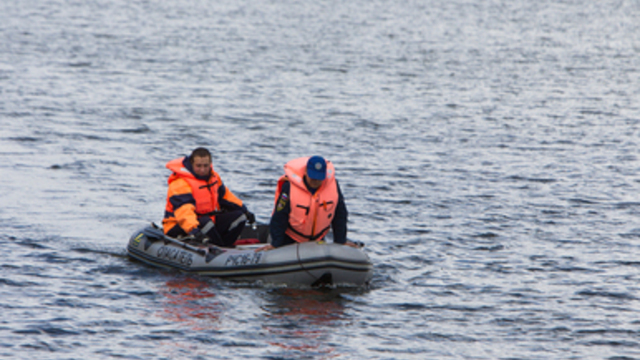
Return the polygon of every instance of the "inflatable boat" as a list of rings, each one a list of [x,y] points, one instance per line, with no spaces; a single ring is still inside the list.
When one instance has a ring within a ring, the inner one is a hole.
[[[297,243],[266,251],[255,252],[255,249],[264,245],[269,241],[268,225],[247,226],[236,242],[236,248],[227,248],[197,244],[187,239],[179,239],[168,237],[154,223],[136,232],[130,238],[127,249],[130,257],[156,267],[174,269],[184,272],[245,282],[260,282],[264,284],[281,284],[299,286],[360,286],[368,284],[372,276],[373,267],[369,258],[361,249],[333,243],[319,242]]]

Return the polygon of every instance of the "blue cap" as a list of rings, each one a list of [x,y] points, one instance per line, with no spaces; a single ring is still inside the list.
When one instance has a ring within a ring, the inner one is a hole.
[[[312,179],[317,180],[324,180],[326,177],[326,172],[327,168],[325,159],[319,156],[314,156],[308,159],[307,166],[307,176]]]

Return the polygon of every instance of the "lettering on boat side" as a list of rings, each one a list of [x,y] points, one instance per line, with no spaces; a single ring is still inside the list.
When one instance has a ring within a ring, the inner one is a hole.
[[[174,262],[187,266],[191,266],[193,262],[193,258],[191,254],[185,251],[171,247],[165,246],[161,246],[158,250],[157,255],[159,258],[163,258],[168,260]]]
[[[235,255],[230,255],[225,262],[225,266],[236,266],[251,265],[258,264],[262,256],[262,252],[241,254]]]
[[[133,247],[138,247],[142,238],[144,235],[145,234],[141,233],[135,237],[132,243]]]

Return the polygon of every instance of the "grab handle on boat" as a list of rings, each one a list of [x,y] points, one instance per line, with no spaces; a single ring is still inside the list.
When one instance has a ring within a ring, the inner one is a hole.
[[[182,247],[183,248],[194,251],[198,253],[203,256],[206,256],[207,252],[205,249],[198,248],[194,246],[190,245],[185,242],[174,239],[165,235],[164,237],[166,242],[167,241],[168,241],[178,245]]]
[[[207,250],[203,249],[190,245],[185,242],[175,239],[164,234],[160,231],[154,231],[150,232],[142,231],[150,239],[155,238],[160,240],[164,240],[166,242],[170,242],[180,246],[183,248],[196,252],[203,256],[207,256]],[[159,228],[153,224],[156,230]]]
[[[182,240],[186,240],[182,241],[165,235],[155,223],[151,223],[154,230],[148,231],[143,231],[148,238],[154,238],[163,240],[166,242],[170,242],[189,250],[193,251],[203,256],[206,256],[212,253],[217,255],[219,250],[218,248],[214,247],[207,249],[200,248],[189,244],[185,242],[193,237],[188,237]]]

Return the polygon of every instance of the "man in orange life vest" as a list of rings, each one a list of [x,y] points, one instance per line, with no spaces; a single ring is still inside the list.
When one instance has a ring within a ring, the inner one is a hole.
[[[165,166],[173,172],[168,180],[169,185],[163,225],[164,233],[172,237],[191,235],[199,242],[210,243],[220,246],[232,247],[244,227],[247,220],[251,223],[255,222],[255,217],[247,208],[223,183],[220,177],[212,168],[211,154],[206,148],[196,148],[189,156],[172,160]]]
[[[261,247],[256,251],[270,250],[278,247],[296,242],[318,241],[323,239],[330,229],[333,228],[334,242],[350,246],[357,247],[355,243],[347,240],[347,221],[348,213],[344,199],[335,176],[335,170],[332,163],[319,156],[294,159],[284,166],[285,174],[279,179],[276,191],[275,205],[270,224],[271,244]]]

